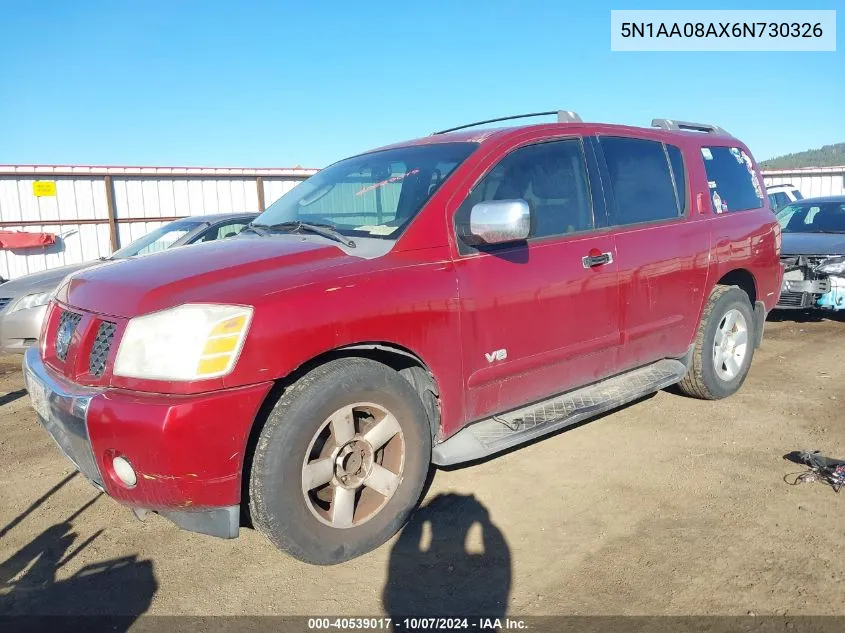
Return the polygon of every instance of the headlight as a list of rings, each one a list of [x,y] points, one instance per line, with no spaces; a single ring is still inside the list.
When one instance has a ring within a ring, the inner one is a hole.
[[[833,257],[827,260],[817,267],[816,267],[815,271],[821,273],[831,275],[841,275],[845,274],[845,257],[840,256],[838,257]]]
[[[20,310],[29,309],[45,305],[49,302],[53,295],[54,291],[45,292],[26,295],[16,301],[9,310],[9,314]]]
[[[242,348],[253,313],[252,307],[206,304],[186,304],[171,309],[130,319],[120,343],[113,372],[118,376],[163,380],[186,381],[220,377],[231,372]]]

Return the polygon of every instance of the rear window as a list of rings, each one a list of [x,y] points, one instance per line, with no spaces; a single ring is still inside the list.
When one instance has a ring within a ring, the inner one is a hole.
[[[733,212],[761,208],[764,197],[763,190],[755,171],[751,157],[742,148],[734,147],[709,146],[700,148],[706,171],[713,209],[717,213]]]

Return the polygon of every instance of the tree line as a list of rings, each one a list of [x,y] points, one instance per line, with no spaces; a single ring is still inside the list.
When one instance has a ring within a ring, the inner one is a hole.
[[[760,165],[762,169],[786,169],[806,167],[821,167],[845,165],[845,142],[822,146],[820,149],[814,149],[785,155],[762,161]]]

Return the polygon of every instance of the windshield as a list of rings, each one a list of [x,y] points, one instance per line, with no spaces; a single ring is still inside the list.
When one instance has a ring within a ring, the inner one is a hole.
[[[777,213],[776,217],[784,232],[789,233],[845,233],[845,201],[841,202],[811,203],[794,203],[785,207]]]
[[[456,167],[464,161],[478,145],[474,143],[444,143],[391,149],[358,156],[341,161],[319,172],[284,195],[254,220],[255,224],[269,226],[287,222],[301,222],[327,225],[346,236],[376,237],[383,239],[395,239]]]
[[[193,220],[179,220],[164,225],[136,240],[113,254],[110,259],[119,259],[139,255],[143,255],[164,250],[188,233],[203,223]]]

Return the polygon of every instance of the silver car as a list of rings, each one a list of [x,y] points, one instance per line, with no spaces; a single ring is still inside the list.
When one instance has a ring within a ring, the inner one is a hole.
[[[113,260],[147,254],[173,247],[216,240],[236,235],[257,216],[253,213],[230,213],[188,217],[164,225],[115,252],[109,257],[48,270],[28,275],[0,284],[0,352],[22,352],[37,341],[49,299],[61,281],[69,274]]]
[[[778,211],[777,218],[783,232],[781,262],[784,268],[784,275],[781,295],[777,305],[778,309],[799,309],[818,308],[832,310],[845,310],[845,195],[798,200]]]

